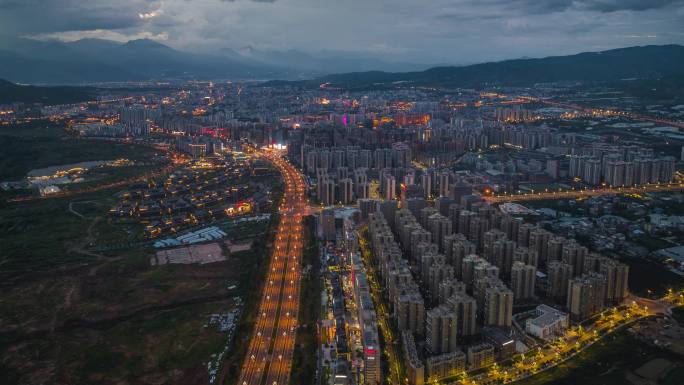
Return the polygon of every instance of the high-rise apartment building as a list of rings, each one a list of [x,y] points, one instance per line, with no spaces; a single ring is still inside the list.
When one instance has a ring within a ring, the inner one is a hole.
[[[490,287],[485,290],[483,320],[485,325],[490,326],[510,327],[512,320],[513,298],[513,292],[504,285],[502,284],[496,286]]]
[[[510,279],[511,283],[510,287],[513,293],[516,302],[522,302],[534,298],[534,293],[536,273],[536,267],[519,261],[515,261],[512,266]]]
[[[570,279],[569,283],[566,306],[569,310],[571,317],[575,320],[585,320],[603,309],[606,290],[606,280],[604,276],[596,273],[591,273]]]
[[[573,269],[572,265],[566,264],[560,261],[550,261],[547,266],[547,291],[546,296],[558,302],[565,302],[567,297],[568,287],[569,282],[573,277]]]
[[[476,321],[477,313],[477,305],[476,300],[468,295],[464,292],[460,292],[454,294],[446,300],[446,303],[452,307],[457,312],[458,328],[458,336],[471,336],[477,334],[477,325]]]
[[[447,305],[440,305],[428,311],[427,311],[425,324],[426,328],[425,339],[427,352],[434,355],[446,353],[458,350],[457,339],[457,333],[458,327],[457,316],[457,312]]]

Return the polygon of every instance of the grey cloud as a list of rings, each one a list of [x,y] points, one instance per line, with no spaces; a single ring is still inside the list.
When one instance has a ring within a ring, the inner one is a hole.
[[[497,15],[488,14],[482,15],[471,14],[459,13],[445,13],[436,16],[436,19],[448,21],[453,22],[460,22],[476,20],[490,20],[499,19],[503,16]]]
[[[491,12],[496,12],[505,18],[506,13],[527,14],[544,14],[563,11],[571,7],[575,1],[573,0],[467,0],[464,2],[453,2],[457,8],[462,4],[466,4],[468,8],[484,10]]]
[[[0,0],[0,29],[3,33],[32,34],[66,31],[100,29],[109,29],[113,30],[136,27],[144,22],[137,14],[147,12],[160,6],[160,0],[128,0],[119,2],[98,0],[89,1],[73,0]]]
[[[684,43],[684,37],[681,33],[681,19],[684,15],[683,0],[432,0],[428,2],[412,0],[89,0],[0,0],[0,35],[48,35],[71,39],[86,36],[117,36],[119,40],[142,36],[163,36],[164,42],[175,48],[208,52],[251,45],[260,49],[314,51],[365,51],[381,48],[386,59],[409,62],[472,62],[510,57],[554,55],[588,50],[598,46],[607,48],[639,44]],[[655,36],[646,41],[621,36]]]
[[[680,6],[684,5],[684,0],[467,0],[468,5],[475,8],[482,5],[495,7],[500,11],[504,10],[518,13],[539,14],[545,14],[575,9],[607,13],[619,11],[644,11],[654,9],[658,9],[670,6]]]
[[[577,2],[579,5],[590,10],[602,12],[631,11],[642,11],[663,8],[669,6],[680,6],[684,5],[684,1],[680,0],[585,0]]]
[[[535,14],[540,14],[563,11],[571,7],[574,1],[572,0],[545,0],[541,1],[537,0],[514,0],[509,3],[514,6],[519,7],[523,10]]]

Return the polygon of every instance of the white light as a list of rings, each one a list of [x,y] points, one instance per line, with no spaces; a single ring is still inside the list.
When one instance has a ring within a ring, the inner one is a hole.
[[[158,16],[160,12],[154,11],[146,13],[138,13],[139,18],[145,20],[151,19],[156,17]]]

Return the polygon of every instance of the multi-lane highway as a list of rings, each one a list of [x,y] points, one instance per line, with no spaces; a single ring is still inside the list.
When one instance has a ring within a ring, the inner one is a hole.
[[[284,179],[285,187],[283,202],[280,208],[280,219],[260,304],[258,317],[241,372],[238,384],[247,385],[283,385],[288,383],[291,371],[298,317],[301,274],[300,270],[303,242],[303,215],[306,211],[305,186],[302,176],[293,166],[281,158],[274,152],[263,152],[262,156],[268,159],[278,168]]]

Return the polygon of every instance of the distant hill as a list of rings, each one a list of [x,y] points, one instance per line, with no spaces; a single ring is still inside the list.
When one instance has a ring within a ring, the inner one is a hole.
[[[220,49],[211,55],[179,51],[156,41],[143,39],[123,43],[99,39],[85,39],[73,42],[46,41],[18,38],[1,38],[0,43],[0,78],[20,83],[63,84],[77,84],[102,82],[183,79],[229,79],[234,80],[311,79],[284,84],[313,87],[326,82],[348,89],[364,89],[403,86],[477,87],[492,85],[511,86],[530,86],[538,83],[561,82],[608,82],[623,79],[650,79],[684,77],[684,47],[679,45],[651,46],[634,47],[535,59],[526,58],[463,66],[443,66],[417,71],[422,66],[405,63],[389,63],[371,56],[357,53],[332,51],[309,54],[295,50],[283,51],[265,51],[247,47],[241,50]],[[412,70],[412,72],[386,72],[380,71],[346,72],[379,68],[396,71]],[[279,85],[282,80],[266,84]],[[336,72],[340,74],[319,76]]]
[[[530,86],[537,83],[564,82],[604,82],[625,79],[655,79],[665,77],[684,78],[684,46],[676,45],[646,46],[617,49],[599,52],[590,52],[567,56],[548,57],[537,59],[519,59],[457,67],[452,66],[431,68],[425,71],[397,73],[375,71],[350,73],[324,76],[313,80],[286,84],[316,87],[320,84],[327,82],[334,86],[351,89],[363,89],[403,85],[453,87],[478,87],[491,85],[510,86]],[[270,82],[272,86],[283,82]]]
[[[66,84],[119,81],[133,81],[163,79],[259,79],[290,78],[287,69],[240,57],[232,58],[219,55],[208,55],[183,52],[151,40],[143,39],[121,43],[98,39],[86,39],[74,42],[40,41],[28,39],[5,39],[9,41],[0,42],[0,77],[16,82],[25,83]]]
[[[244,80],[279,79],[308,79],[328,74],[379,69],[390,71],[413,71],[425,69],[427,65],[396,62],[372,53],[345,51],[321,51],[314,54],[295,50],[263,50],[248,46],[238,50],[219,48],[209,54],[203,54],[180,51],[155,41],[147,39],[134,40],[124,43],[101,39],[83,39],[71,42],[48,41],[0,36],[0,78],[22,83],[65,84],[124,81],[184,79],[221,79]]]
[[[18,85],[2,79],[0,79],[0,104],[7,104],[19,102],[28,103],[59,104],[66,104],[86,101],[91,99],[91,89],[80,87],[69,87],[65,86],[51,87],[45,87]]]

